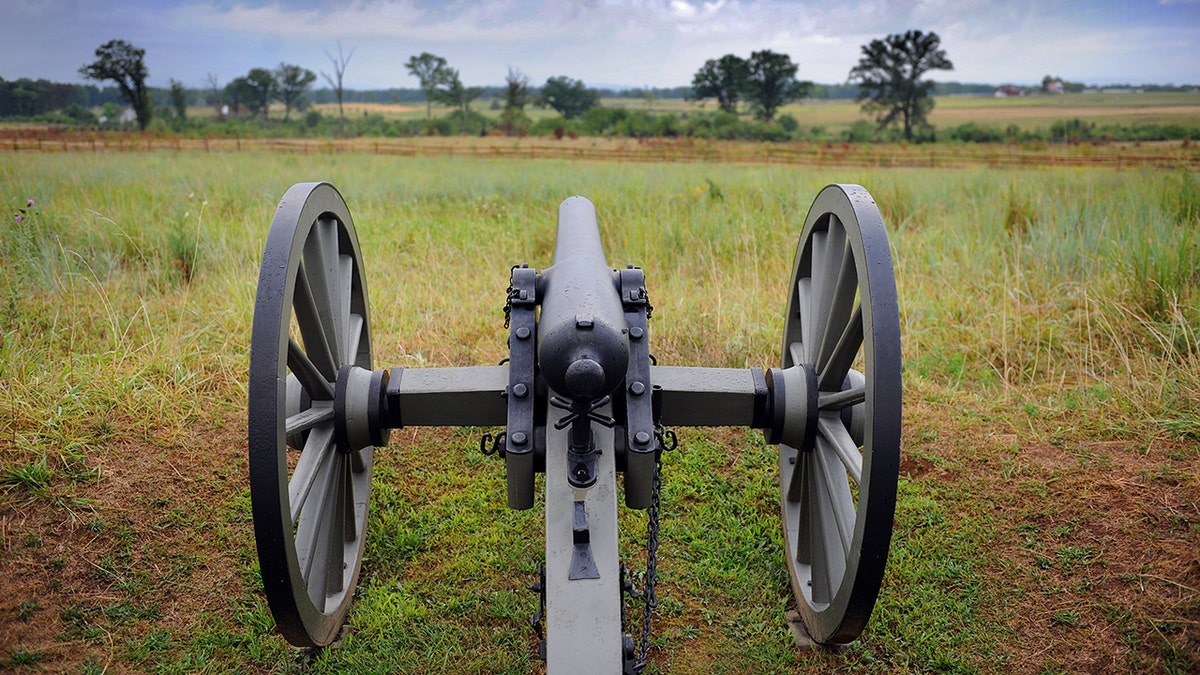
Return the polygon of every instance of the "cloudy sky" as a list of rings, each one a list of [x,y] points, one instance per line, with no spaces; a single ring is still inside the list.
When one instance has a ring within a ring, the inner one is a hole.
[[[417,87],[402,66],[409,56],[426,51],[445,57],[468,85],[500,84],[509,66],[524,72],[535,85],[556,74],[579,78],[593,86],[685,86],[706,59],[767,48],[789,54],[800,66],[799,77],[825,83],[843,82],[858,58],[861,46],[872,39],[914,28],[938,33],[956,70],[936,73],[933,79],[994,83],[1035,83],[1048,73],[1087,83],[1200,83],[1200,0],[451,0],[233,0],[0,0],[0,77],[77,82],[79,66],[92,60],[95,47],[117,37],[144,48],[152,86],[166,86],[171,77],[198,89],[211,72],[223,83],[256,67],[273,67],[282,61],[332,73],[325,51],[354,50],[345,76],[347,88]]]

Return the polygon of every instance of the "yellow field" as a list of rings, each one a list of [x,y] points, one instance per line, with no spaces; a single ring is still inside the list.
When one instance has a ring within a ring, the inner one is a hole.
[[[970,122],[990,126],[1015,125],[1023,130],[1047,128],[1055,122],[1077,118],[1100,124],[1181,124],[1187,126],[1200,126],[1200,93],[1170,93],[1078,94],[997,98],[986,96],[937,96],[929,121],[936,127],[943,129]],[[800,123],[802,128],[823,127],[833,134],[849,127],[858,120],[871,120],[852,99],[813,100],[790,104],[781,108],[780,114],[792,114]],[[601,105],[649,112],[655,114],[679,114],[717,110],[712,101],[695,102],[676,99],[602,99]],[[343,105],[348,119],[377,114],[389,119],[417,119],[425,117],[426,108],[423,104],[371,103],[351,103]],[[490,117],[498,117],[499,111],[491,109],[492,99],[481,99],[473,103],[472,109]],[[525,111],[534,120],[557,115],[553,109],[530,106]],[[337,116],[337,104],[319,104],[312,107],[325,115]],[[435,104],[431,110],[434,117],[448,114],[452,109]],[[277,104],[271,108],[272,117],[282,117],[283,107]],[[194,109],[191,113],[202,117],[212,115],[208,109]]]

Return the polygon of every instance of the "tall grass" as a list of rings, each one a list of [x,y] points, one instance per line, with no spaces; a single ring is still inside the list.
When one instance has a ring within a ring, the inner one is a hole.
[[[1100,409],[1129,406],[1138,414],[1096,415],[1091,421],[1113,431],[1147,431],[1138,421],[1181,415],[1193,419],[1200,383],[1196,376],[1200,347],[1200,251],[1195,220],[1189,222],[1180,187],[1195,181],[1191,176],[1156,173],[1062,172],[997,172],[983,171],[892,173],[863,177],[881,197],[881,207],[893,216],[906,354],[918,375],[969,381],[978,392],[1000,392],[1015,398],[1060,398],[1072,392],[1101,393]],[[922,214],[919,223],[910,214]]]
[[[250,154],[162,154],[24,155],[0,168],[0,204],[15,210],[34,198],[39,214],[0,227],[0,507],[55,500],[72,513],[113,453],[194,443],[192,428],[241,424],[257,262],[278,197],[295,181],[326,179],[341,188],[354,215],[366,260],[377,364],[386,365],[471,365],[495,362],[506,355],[501,311],[509,266],[523,261],[540,268],[551,264],[556,206],[566,196],[583,193],[596,203],[610,264],[644,266],[654,309],[653,348],[659,363],[740,367],[777,363],[791,255],[811,199],[825,182],[860,182],[876,195],[891,230],[901,308],[907,397],[945,398],[984,415],[1034,407],[1064,430],[1111,436],[1200,437],[1200,256],[1197,245],[1200,192],[1194,175],[1165,172],[929,170],[824,172],[755,167]],[[319,657],[317,670],[365,667],[453,671],[456,662],[488,670],[493,650],[523,654],[510,667],[528,669],[528,630],[519,625],[533,601],[511,591],[535,570],[537,519],[503,513],[500,469],[470,452],[472,433],[403,433],[407,452],[382,461],[368,567],[346,649]],[[782,566],[771,566],[779,546],[770,459],[756,437],[698,431],[669,463],[667,530],[680,562],[664,571],[668,597],[658,644],[684,668],[736,652],[757,672],[789,669],[794,660],[775,621],[788,597]],[[944,669],[1003,666],[996,644],[1007,634],[1003,616],[981,615],[990,593],[964,550],[977,550],[990,524],[951,527],[939,499],[960,499],[948,489],[931,493],[905,482],[891,582],[920,584],[921,594],[885,595],[879,618],[850,660],[864,668]],[[142,669],[188,661],[276,668],[293,661],[272,637],[256,583],[244,489],[220,506],[227,540],[241,564],[231,626],[221,613],[202,613],[182,632],[163,625],[130,641],[122,656]],[[946,585],[950,574],[972,593],[954,595]],[[390,581],[408,574],[432,591]],[[483,561],[453,557],[472,550],[488,552]]]

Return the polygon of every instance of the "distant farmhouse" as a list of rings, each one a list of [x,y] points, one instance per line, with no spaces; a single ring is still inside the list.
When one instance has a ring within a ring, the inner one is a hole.
[[[993,91],[993,96],[997,98],[1002,98],[1023,96],[1025,94],[1023,90],[1013,85],[1002,85]]]

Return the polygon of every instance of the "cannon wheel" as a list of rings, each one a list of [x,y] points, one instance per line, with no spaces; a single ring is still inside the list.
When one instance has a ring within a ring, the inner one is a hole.
[[[367,292],[359,246],[349,212],[338,190],[325,182],[294,185],[282,198],[269,231],[257,289],[250,357],[248,423],[249,470],[254,527],[264,589],[278,629],[293,646],[314,647],[327,645],[337,637],[354,593],[363,553],[372,462],[371,448],[350,454],[340,451],[334,439],[334,400],[339,368],[345,365],[372,368]]]
[[[849,643],[859,636],[873,609],[883,577],[891,537],[897,485],[901,423],[901,371],[899,323],[894,274],[887,236],[876,203],[864,188],[854,185],[829,185],[820,192],[810,210],[797,248],[789,292],[783,348],[783,367],[810,365],[817,384],[817,429],[797,448],[780,444],[781,500],[785,547],[793,592],[801,618],[812,637],[819,643]]]

